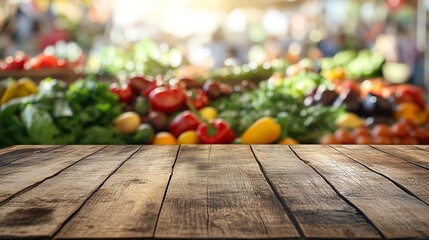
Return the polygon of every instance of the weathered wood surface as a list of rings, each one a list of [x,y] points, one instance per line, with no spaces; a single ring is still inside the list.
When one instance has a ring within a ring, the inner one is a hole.
[[[339,152],[330,146],[297,146],[291,147],[299,157],[305,161],[324,177],[337,192],[355,206],[360,209],[365,216],[370,219],[373,223],[386,238],[409,238],[428,237],[429,233],[429,206],[411,195],[405,192],[388,179],[368,169],[364,166],[356,162],[349,157]],[[361,153],[365,151],[365,146],[354,150]]]
[[[48,145],[17,145],[11,147],[0,149],[0,167],[8,164],[14,161],[31,155],[38,152],[43,152],[60,147],[62,147],[60,145],[56,146]]]
[[[132,146],[16,146],[0,150],[0,238],[114,239],[151,239],[155,238],[184,239],[299,239],[311,238],[338,239],[429,239],[429,152],[427,146],[337,146],[303,145],[288,146],[272,145],[204,145]]]

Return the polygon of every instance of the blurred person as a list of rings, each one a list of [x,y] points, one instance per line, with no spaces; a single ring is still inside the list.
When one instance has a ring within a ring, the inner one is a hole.
[[[224,60],[227,58],[229,49],[228,45],[224,37],[221,29],[218,29],[217,31],[213,33],[212,39],[210,43],[209,44],[209,48],[211,52],[214,62],[213,68],[219,68],[223,66],[224,64]]]
[[[333,35],[329,35],[318,43],[318,47],[322,53],[324,57],[332,57],[341,50],[341,49],[337,41],[337,36]]]
[[[12,17],[8,17],[10,18],[5,19],[3,23],[0,27],[0,59],[1,59],[9,55],[12,55],[16,48],[14,45],[12,37],[14,31],[15,25],[14,27],[15,23]],[[11,49],[13,49],[13,51],[11,54]]]

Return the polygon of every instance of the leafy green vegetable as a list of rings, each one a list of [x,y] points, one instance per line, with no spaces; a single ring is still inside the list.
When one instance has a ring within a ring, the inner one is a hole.
[[[327,84],[327,82],[317,74],[304,74],[285,79],[279,83],[262,82],[259,89],[249,92],[232,94],[231,96],[217,100],[213,104],[219,111],[219,117],[224,119],[228,122],[238,135],[241,135],[250,125],[263,116],[270,116],[276,118],[282,127],[282,137],[292,137],[303,143],[309,143],[316,142],[324,133],[332,131],[336,129],[335,122],[337,115],[343,111],[337,108],[316,106],[312,107],[304,107],[303,100],[306,94],[314,88],[321,84]]]
[[[29,135],[33,141],[37,144],[55,144],[55,137],[60,134],[59,128],[55,125],[51,116],[48,112],[40,108],[38,108],[31,104],[28,104],[25,108],[21,114],[21,119],[26,128]]]
[[[121,113],[121,106],[115,94],[111,93],[106,83],[100,83],[90,78],[83,80],[79,80],[68,87],[65,83],[57,80],[48,78],[42,81],[39,86],[39,92],[37,95],[13,100],[1,106],[0,113],[0,147],[3,147],[15,144],[71,144],[75,143],[96,144],[107,143],[112,144],[123,143],[122,139],[115,131],[112,123],[113,119]]]

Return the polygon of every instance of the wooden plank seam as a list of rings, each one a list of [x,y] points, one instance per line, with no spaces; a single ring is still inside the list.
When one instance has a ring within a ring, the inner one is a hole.
[[[32,151],[29,153],[25,153],[21,156],[19,156],[19,158],[14,159],[5,163],[0,164],[0,167],[3,167],[8,165],[14,162],[23,158],[29,157],[37,153],[44,153],[55,150],[59,148],[64,147],[64,145],[55,145],[54,147],[50,147],[42,149],[37,149],[39,150]],[[7,154],[10,152],[7,152],[0,154],[0,158],[2,154]]]
[[[334,147],[330,145],[331,149],[332,148],[341,154],[345,156],[351,160],[359,164],[364,167],[370,171],[375,173],[385,178],[395,185],[397,187],[403,191],[408,194],[425,204],[429,206],[429,203],[426,202],[419,197],[408,189],[394,180],[390,177],[371,168],[365,164],[352,157],[345,154],[339,150]]]
[[[391,152],[385,151],[372,145],[367,145],[374,149],[380,151],[389,155],[393,157],[399,158],[409,163],[419,167],[423,168],[427,170],[429,170],[429,168],[420,164],[417,163],[409,160],[405,158],[392,154]],[[421,150],[423,149],[420,148],[415,148]]]
[[[163,198],[161,202],[161,203],[156,220],[154,230],[152,236],[153,239],[155,239],[155,236],[158,225],[159,219],[161,212],[162,208],[164,204],[169,187],[170,183],[174,173],[174,169],[178,158],[181,147],[181,145],[180,144],[176,153],[175,159],[173,163],[172,167],[167,184],[167,185],[164,192]]]
[[[301,158],[294,149],[289,146],[290,150],[294,153],[296,157],[302,161],[307,165],[313,169],[332,189],[340,198],[350,206],[355,209],[377,232],[381,237],[383,239],[387,239],[385,235],[382,232],[366,214],[348,199],[338,191],[338,189],[320,172],[307,161]]]
[[[280,195],[275,189],[272,182],[268,177],[265,170],[255,154],[254,150],[250,144],[249,147],[251,151],[254,158],[258,165],[260,170],[262,173],[265,180],[268,184],[271,190],[274,194],[276,198],[276,199],[283,207],[291,221],[297,230],[301,239],[305,239],[305,236],[302,229],[297,220],[294,214],[290,208],[289,208],[284,200]]]
[[[52,235],[52,239],[56,238],[55,237],[61,230],[82,208],[88,201],[103,185],[118,169],[122,167],[122,165],[134,156],[143,146],[142,144],[138,149],[133,152],[129,157],[119,164],[117,168],[108,175],[106,179],[104,179],[100,185],[94,189],[94,191],[89,194],[89,195],[82,204],[78,207],[76,211],[75,211],[68,217],[66,219],[61,225]],[[107,145],[105,148],[108,147]],[[98,152],[101,150],[97,151]]]
[[[54,174],[47,177],[17,192],[0,202],[0,206],[4,205],[12,199],[29,191],[35,188],[44,182],[57,176],[66,170],[78,163],[99,152],[106,148],[108,146],[106,146],[85,156],[73,163],[60,170]],[[55,149],[50,149],[53,150]]]

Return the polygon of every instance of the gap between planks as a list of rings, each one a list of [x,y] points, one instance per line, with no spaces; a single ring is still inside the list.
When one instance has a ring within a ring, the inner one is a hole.
[[[155,234],[158,226],[159,219],[166,197],[170,184],[172,178],[174,173],[174,169],[178,158],[181,147],[181,145],[180,144],[176,153],[175,159],[173,163],[172,167],[167,184],[165,189],[161,203],[156,220],[154,230],[152,236],[153,240],[155,238]]]
[[[394,169],[395,168],[391,167],[392,171],[386,170],[381,169],[377,170],[376,162],[374,167],[371,167],[371,162],[366,162],[360,158],[359,159],[355,156],[349,156],[351,148],[348,155],[343,151],[350,150],[342,146],[336,146],[338,147],[329,146],[341,154],[345,156],[351,160],[361,165],[370,171],[375,173],[385,178],[391,182],[396,186],[406,193],[417,199],[423,203],[429,206],[429,199],[427,196],[429,195],[429,191],[426,191],[426,193],[415,193],[411,188],[423,188],[428,185],[424,183],[418,184],[420,180],[416,180],[411,183],[408,183],[402,179],[402,174],[398,175],[395,175]],[[410,163],[410,162],[396,156],[389,154],[385,156],[387,156],[391,160],[395,160],[395,163],[405,165],[404,167],[414,168],[414,174],[420,173],[422,177],[427,174],[422,175],[422,171],[429,173],[426,169],[418,165]],[[377,153],[381,153],[386,154],[385,152],[380,150],[376,148],[371,148],[370,152],[374,152],[373,155]],[[386,162],[384,168],[389,168],[391,162]],[[416,186],[412,185],[416,182]],[[389,173],[392,176],[388,176]],[[402,184],[399,182],[403,182]],[[408,187],[405,185],[409,185]]]
[[[285,201],[280,195],[274,187],[272,182],[267,175],[265,171],[257,157],[252,146],[250,145],[249,144],[249,148],[252,153],[254,159],[257,163],[262,174],[265,180],[268,184],[275,196],[277,200],[283,207],[290,219],[292,223],[295,227],[297,230],[301,240],[305,238],[305,236],[302,229],[297,220],[293,212],[287,205]]]
[[[0,202],[0,206],[4,205],[12,199],[25,193],[35,188],[46,181],[57,176],[66,170],[80,162],[93,155],[101,151],[107,147],[109,146],[105,146],[83,157],[69,165],[51,175],[46,177],[41,180],[34,183],[22,189],[8,197],[1,201]],[[62,146],[50,149],[49,150],[48,152],[61,147],[65,146],[66,145],[62,145]]]
[[[52,239],[55,239],[56,236],[67,223],[77,214],[88,201],[105,183],[111,176],[115,173],[130,159],[143,147],[141,146],[136,150],[126,159],[117,166],[107,177],[107,178],[103,180],[101,184],[97,187],[74,212],[67,218],[55,232],[52,236]]]
[[[0,149],[0,167],[6,166],[22,158],[25,158],[38,153],[43,153],[48,152],[62,147],[65,145],[18,145],[2,149]],[[11,155],[13,156],[9,156],[9,160],[6,155]],[[6,156],[6,160],[1,158]]]

